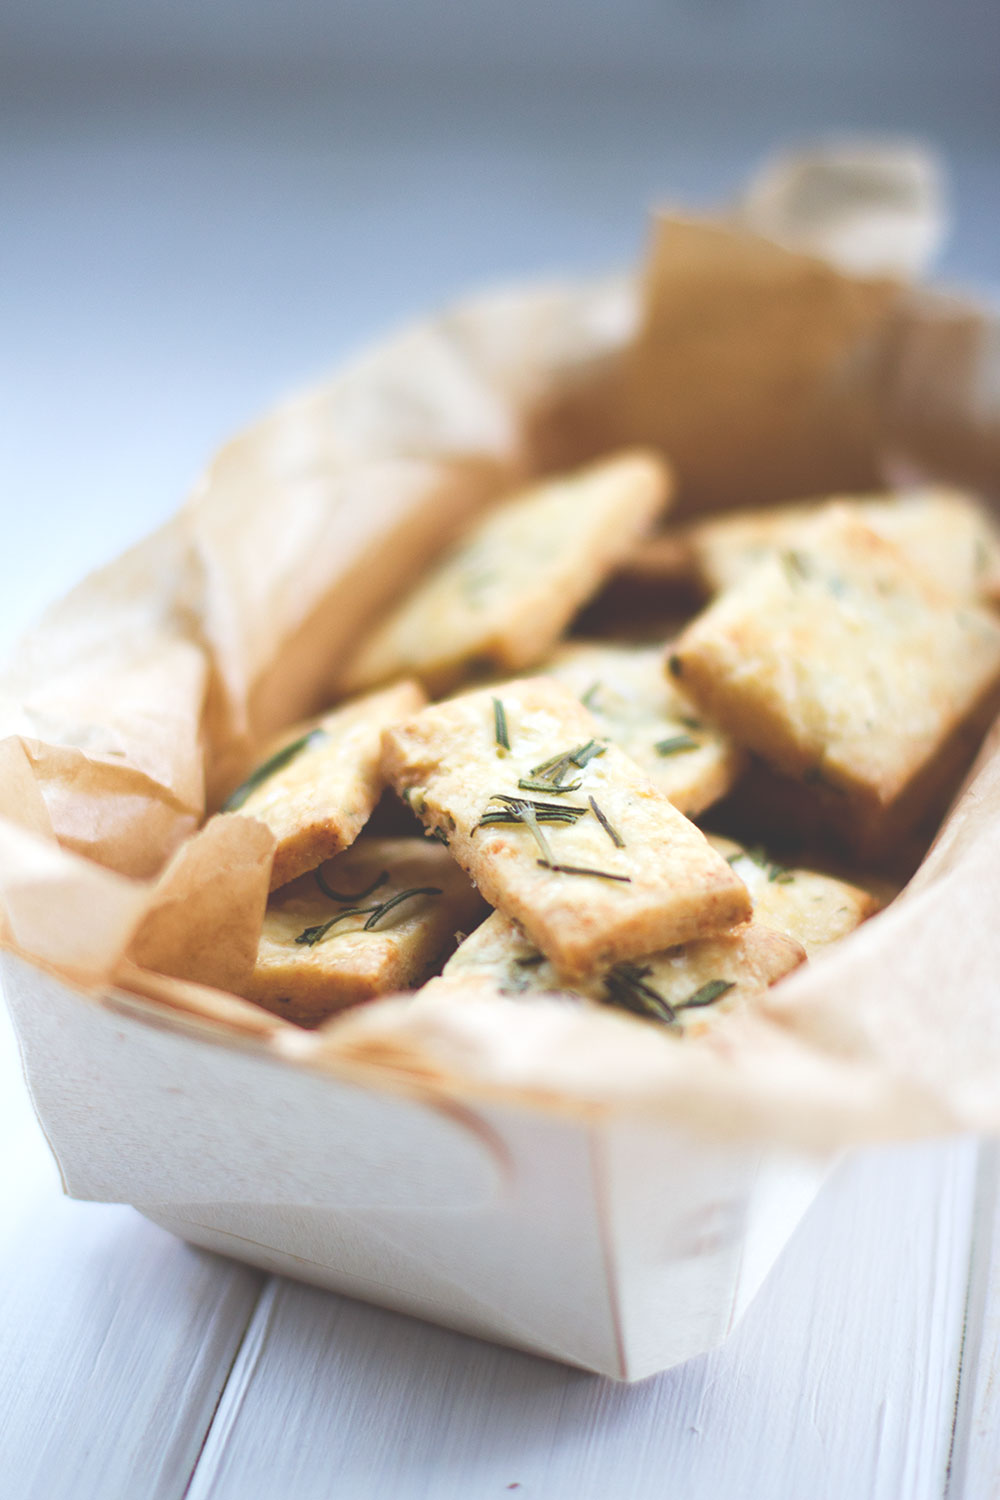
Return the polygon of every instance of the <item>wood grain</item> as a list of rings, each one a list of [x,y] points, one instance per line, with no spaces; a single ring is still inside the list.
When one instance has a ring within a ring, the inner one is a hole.
[[[187,1500],[240,1500],[273,1494],[305,1500],[342,1494],[356,1500],[387,1496],[418,1500],[484,1500],[510,1490],[551,1500],[661,1499],[667,1492],[694,1500],[738,1497],[921,1500],[943,1494],[952,1426],[968,1268],[976,1149],[964,1142],[872,1152],[843,1165],[806,1220],[737,1333],[723,1349],[634,1388],[625,1387],[286,1282],[275,1281],[260,1302],[195,1474]]]
[[[1000,1143],[990,1142],[981,1145],[974,1217],[974,1239],[965,1317],[962,1367],[955,1416],[953,1449],[947,1494],[949,1500],[998,1500],[1000,1489],[1000,1294]]]
[[[0,1010],[0,1310],[0,1492],[14,1500],[180,1500],[264,1280],[259,1273],[186,1246],[125,1207],[73,1202],[61,1196],[57,1172],[28,1105],[5,1015]]]

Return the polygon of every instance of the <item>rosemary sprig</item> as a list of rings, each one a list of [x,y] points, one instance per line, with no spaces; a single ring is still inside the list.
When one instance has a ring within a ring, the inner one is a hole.
[[[325,879],[321,868],[317,868],[314,874],[316,882],[323,894],[330,899],[342,904],[348,904],[355,903],[364,899],[386,882],[389,878],[389,872],[384,870],[373,880],[371,884],[359,892],[351,894],[343,894],[333,889]]]
[[[519,778],[518,785],[519,789],[531,791],[536,791],[562,795],[578,790],[582,784],[581,780],[566,784],[559,784],[535,778]]]
[[[494,717],[495,741],[499,751],[509,752],[511,748],[508,726],[504,704],[499,698],[492,698]]]
[[[686,1000],[678,1003],[674,1006],[674,1010],[680,1010],[705,1007],[713,1003],[734,987],[735,982],[716,979],[705,983]]]
[[[351,907],[320,924],[307,928],[295,938],[296,944],[313,946],[325,938],[335,925],[350,917],[365,915],[367,919],[363,927],[364,932],[373,929],[382,918],[402,902],[423,895],[442,895],[441,888],[425,887],[410,889],[399,893],[369,908]]]
[[[427,887],[410,889],[392,896],[375,909],[364,925],[364,931],[368,931],[374,928],[383,917],[401,903],[418,896],[435,896],[443,894],[441,888]]]
[[[658,754],[662,756],[667,756],[694,749],[700,748],[700,741],[687,733],[681,733],[664,739],[656,743],[654,747]]]
[[[583,769],[591,760],[604,754],[607,747],[594,738],[584,744],[556,755],[530,769],[529,777],[535,782],[531,789],[546,789],[552,792],[569,790],[563,786],[564,779],[572,767]]]
[[[625,848],[624,840],[612,825],[597,803],[593,796],[588,796],[589,804],[596,818],[613,843],[618,848]]]
[[[607,1002],[643,1016],[651,1017],[672,1026],[677,1024],[676,1011],[669,1001],[646,981],[652,970],[650,966],[641,966],[630,963],[618,963],[609,970],[604,979],[604,985]]]
[[[624,883],[631,883],[631,877],[595,868],[553,863],[547,860],[543,859],[538,861],[539,865],[557,873],[564,873],[573,875],[588,876]]]
[[[311,746],[328,738],[327,730],[318,727],[308,732],[285,746],[256,768],[222,803],[220,811],[229,812],[238,810],[265,781],[288,765],[301,753]]]
[[[513,797],[507,794],[493,794],[489,801],[498,801],[504,804],[503,810],[496,809],[485,812],[476,827],[500,823],[519,823],[524,821],[523,810],[527,808],[542,822],[564,823],[573,824],[587,812],[587,808],[574,805],[538,801],[533,799]]]
[[[685,1001],[671,1002],[646,981],[653,970],[649,965],[641,966],[629,963],[619,963],[609,970],[604,980],[607,1001],[638,1014],[652,1017],[673,1026],[677,1025],[679,1011],[711,1005],[733,988],[735,982],[717,979],[706,982]]]

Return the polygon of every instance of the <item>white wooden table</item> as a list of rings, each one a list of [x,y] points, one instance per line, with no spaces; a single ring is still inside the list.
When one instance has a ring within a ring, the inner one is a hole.
[[[965,1140],[871,1151],[841,1164],[725,1348],[632,1389],[255,1272],[182,1245],[126,1207],[68,1202],[28,1105],[7,1029],[0,1031],[0,1493],[4,1500],[479,1500],[513,1494],[529,1499],[842,1500],[981,1500],[1000,1495],[998,1164],[996,1149]],[[458,130],[437,105],[395,118],[366,94],[259,114],[252,105],[80,119],[25,114],[8,180],[19,209],[4,226],[0,285],[19,291],[4,316],[13,427],[1,477],[0,638],[7,639],[55,592],[154,524],[174,505],[214,443],[284,388],[329,364],[347,345],[458,288],[537,268],[598,266],[633,253],[642,203],[660,190],[709,197],[734,181],[765,142],[832,116],[809,99],[733,133],[685,100],[687,135],[675,131],[660,96],[569,103],[468,101]],[[973,216],[951,264],[982,280],[1000,188],[991,141],[941,118],[958,165],[959,213]]]

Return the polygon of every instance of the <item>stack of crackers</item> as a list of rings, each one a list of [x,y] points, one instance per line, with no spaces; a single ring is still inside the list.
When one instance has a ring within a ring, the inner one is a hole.
[[[360,644],[341,675],[339,707],[287,733],[223,809],[267,824],[277,840],[272,887],[248,998],[306,1026],[383,993],[478,995],[562,995],[570,1004],[615,1006],[682,1037],[716,1026],[879,910],[919,858],[1000,701],[1000,533],[972,496],[946,489],[827,499],[664,527],[674,488],[670,465],[655,452],[633,448],[529,486],[494,506]]]

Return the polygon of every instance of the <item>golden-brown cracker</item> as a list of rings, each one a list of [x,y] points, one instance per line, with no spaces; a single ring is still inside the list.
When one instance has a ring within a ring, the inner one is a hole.
[[[601,727],[568,688],[550,678],[512,681],[433,706],[384,734],[384,771],[428,828],[439,830],[489,902],[522,924],[529,936],[566,976],[734,926],[750,914],[746,888],[700,833],[622,751],[601,739]],[[567,757],[560,787],[539,768],[558,757]],[[529,817],[538,816],[540,803],[570,822],[541,821],[533,834]],[[512,814],[502,797],[514,799],[516,821],[500,822]],[[534,804],[524,822],[524,801]]]
[[[831,503],[848,505],[858,519],[880,536],[896,545],[908,560],[939,587],[961,599],[996,599],[1000,593],[1000,531],[984,507],[963,491],[942,487],[930,487],[897,494],[839,498],[835,501],[800,504],[732,514],[692,525],[685,536],[695,570],[708,592],[717,593],[735,584],[748,570],[776,549],[794,546],[796,533]]]
[[[421,985],[452,945],[456,935],[480,920],[487,908],[464,874],[441,845],[425,839],[366,839],[271,895],[253,975],[246,996],[293,1021],[312,1021],[373,996]],[[375,909],[405,892],[426,888],[440,893],[409,896],[378,917]],[[315,941],[296,941],[310,931]],[[375,918],[375,926],[365,931],[365,923]]]
[[[881,831],[916,825],[937,790],[940,776],[970,728],[990,707],[1000,680],[1000,624],[983,610],[956,601],[921,576],[894,547],[859,522],[849,511],[835,506],[798,533],[795,546],[763,560],[743,580],[720,596],[682,635],[669,652],[667,668],[705,712],[777,770],[815,786],[859,846],[875,844]]]
[[[479,985],[502,994],[551,992],[570,993],[599,1003],[623,1006],[634,1013],[697,1033],[708,1020],[730,1011],[796,968],[806,959],[805,948],[795,938],[755,920],[726,933],[702,939],[577,979],[568,990],[554,966],[537,950],[518,925],[496,911],[457,948],[434,987]]]
[[[352,692],[405,673],[419,677],[433,691],[444,691],[459,681],[470,663],[514,671],[538,661],[552,646],[581,604],[589,598],[667,503],[673,482],[662,458],[643,450],[628,450],[569,474],[539,481],[497,506],[437,565],[364,644],[348,668],[343,687]]]
[[[771,858],[760,848],[747,848],[731,840],[709,835],[712,846],[728,860],[734,870],[746,884],[753,903],[755,920],[800,942],[810,957],[825,947],[840,940],[878,910],[883,903],[872,891],[814,870],[786,866]]]
[[[271,878],[271,889],[279,887],[349,846],[364,827],[383,790],[384,782],[379,768],[382,731],[390,724],[413,713],[427,700],[414,682],[404,682],[344,705],[331,713],[287,732],[245,784],[231,795],[222,808],[256,818],[271,829],[278,841]]]
[[[570,688],[594,716],[603,734],[625,751],[681,812],[692,818],[729,792],[740,773],[746,757],[729,738],[707,723],[681,689],[662,671],[662,649],[655,646],[638,647],[590,642],[572,642],[558,648],[541,669]]]

